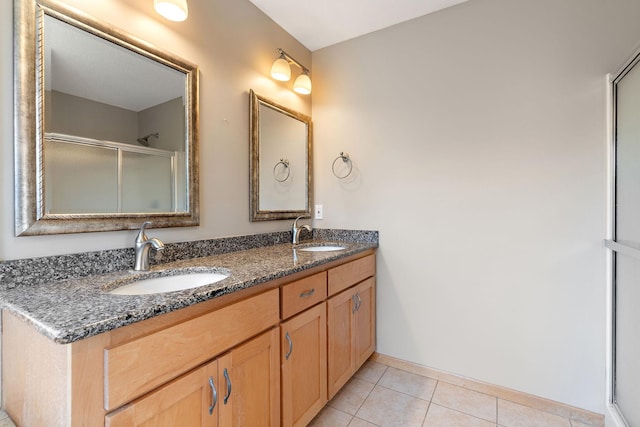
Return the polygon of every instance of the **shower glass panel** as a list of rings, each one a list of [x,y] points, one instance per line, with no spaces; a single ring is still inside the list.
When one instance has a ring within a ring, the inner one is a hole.
[[[185,208],[186,197],[179,198],[176,194],[177,185],[185,184],[176,176],[176,164],[177,152],[133,145],[51,133],[46,135],[44,156],[45,190],[44,211],[49,214],[78,214],[147,213],[174,212]]]
[[[128,213],[141,212],[171,212],[175,210],[172,158],[150,154],[131,152],[123,152],[122,157],[122,212]]]
[[[615,401],[629,426],[640,425],[640,376],[640,336],[638,332],[638,325],[640,321],[640,316],[638,308],[640,304],[640,260],[617,253],[616,260],[616,315],[615,319],[616,327],[615,338],[616,342],[615,361]]]
[[[118,205],[118,151],[112,148],[46,140],[45,145],[46,156],[44,156],[45,186],[45,212],[52,214],[116,212]]]

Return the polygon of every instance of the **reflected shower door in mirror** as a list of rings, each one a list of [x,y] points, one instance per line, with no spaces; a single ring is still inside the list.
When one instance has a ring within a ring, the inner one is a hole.
[[[102,142],[81,138],[72,138],[66,135],[46,134],[44,147],[45,193],[45,211],[50,214],[77,214],[113,212],[166,212],[185,211],[184,191],[176,191],[178,174],[174,173],[181,153],[144,147],[136,147],[125,144]],[[84,179],[76,179],[80,175]]]
[[[142,220],[151,220],[156,227],[197,225],[199,221],[197,171],[198,67],[52,0],[15,0],[16,15],[15,31],[18,48],[15,57],[16,81],[16,137],[16,235],[69,233],[137,228]]]
[[[299,216],[310,216],[311,206],[312,125],[310,117],[275,103],[250,90],[251,104],[251,220],[256,221],[295,218]]]

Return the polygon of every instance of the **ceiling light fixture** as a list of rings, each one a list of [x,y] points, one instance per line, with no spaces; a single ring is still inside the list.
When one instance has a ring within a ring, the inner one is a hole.
[[[188,9],[187,0],[154,0],[154,7],[157,13],[169,20],[174,21],[183,21],[187,19],[188,15]]]
[[[302,72],[296,79],[294,83],[293,90],[298,93],[306,95],[310,94],[312,86],[310,77],[309,76],[309,70],[299,62],[293,58],[280,48],[278,48],[279,56],[274,62],[271,69],[271,75],[275,80],[284,81],[289,81],[291,77],[291,69],[290,64],[294,64],[300,68]]]

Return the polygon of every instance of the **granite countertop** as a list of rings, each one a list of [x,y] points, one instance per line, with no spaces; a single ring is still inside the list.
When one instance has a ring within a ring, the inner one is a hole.
[[[115,271],[109,273],[6,289],[0,293],[0,306],[32,325],[41,333],[55,342],[62,344],[70,343],[159,315],[295,273],[377,247],[377,242],[360,243],[339,241],[339,245],[344,246],[345,250],[320,252],[297,251],[288,243],[170,262],[153,266],[150,271],[141,273],[130,270]],[[134,275],[168,275],[172,269],[195,269],[206,268],[231,273],[226,279],[211,285],[181,291],[144,295],[111,295],[106,292]],[[329,242],[307,241],[303,246]]]

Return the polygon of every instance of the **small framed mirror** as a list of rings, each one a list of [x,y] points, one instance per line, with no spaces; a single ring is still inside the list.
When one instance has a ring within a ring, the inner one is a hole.
[[[198,178],[198,67],[190,63],[54,0],[14,0],[16,50],[14,58],[15,80],[15,167],[16,195],[15,232],[16,236],[104,231],[138,228],[141,222],[148,220],[156,227],[191,226],[199,224]]]
[[[301,216],[310,218],[312,198],[312,123],[310,117],[278,104],[257,94],[251,89],[250,94],[250,131],[251,135],[250,148],[250,189],[251,221],[291,219]]]

